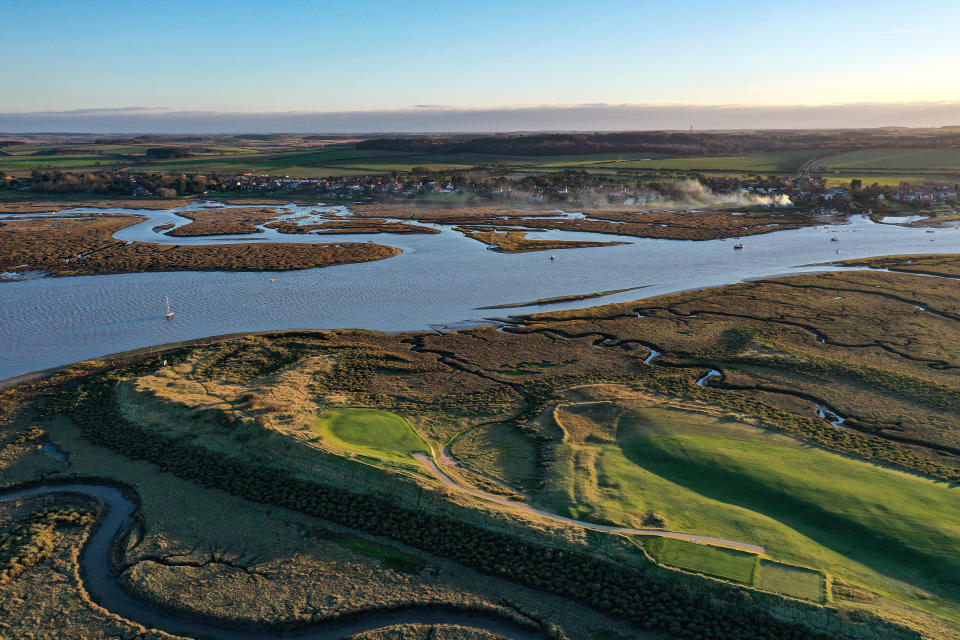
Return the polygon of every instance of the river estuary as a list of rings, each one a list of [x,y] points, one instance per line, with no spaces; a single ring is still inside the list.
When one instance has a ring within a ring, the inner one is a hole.
[[[486,318],[503,314],[565,309],[644,298],[671,292],[728,284],[752,278],[819,271],[826,267],[800,266],[835,260],[899,254],[960,252],[960,230],[953,228],[923,229],[854,217],[849,223],[784,231],[744,238],[744,251],[732,249],[737,240],[679,241],[560,231],[531,232],[529,238],[616,241],[631,243],[617,246],[512,254],[494,252],[447,226],[433,225],[440,234],[339,234],[335,235],[281,234],[271,230],[253,235],[174,238],[152,230],[169,221],[178,226],[190,222],[176,212],[204,205],[199,203],[170,211],[95,210],[105,212],[134,212],[150,219],[120,231],[117,238],[175,244],[231,242],[313,242],[372,241],[401,248],[404,254],[386,260],[297,271],[275,272],[176,272],[32,279],[0,283],[0,379],[131,349],[228,333],[292,329],[358,328],[385,331],[430,330],[483,324]],[[591,300],[499,311],[479,307],[640,286],[645,288]],[[164,296],[169,296],[176,317],[165,320]],[[303,215],[316,207],[288,207],[292,215]],[[343,207],[326,207],[348,216]]]

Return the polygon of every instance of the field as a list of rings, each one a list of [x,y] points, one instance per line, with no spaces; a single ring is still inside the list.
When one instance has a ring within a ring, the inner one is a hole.
[[[421,168],[431,171],[446,171],[491,166],[509,168],[519,171],[554,171],[566,169],[584,169],[596,173],[611,173],[622,170],[660,170],[789,173],[798,171],[808,161],[830,152],[822,150],[794,150],[735,156],[715,156],[679,158],[639,153],[526,156],[471,154],[439,154],[380,151],[356,149],[351,145],[320,147],[309,150],[282,151],[223,147],[194,157],[158,161],[146,159],[143,154],[150,145],[119,147],[106,146],[98,153],[89,153],[95,146],[64,150],[64,155],[27,155],[36,151],[11,147],[8,156],[0,156],[0,170],[16,174],[38,169],[80,170],[123,169],[143,171],[221,173],[247,173],[313,177],[405,173]]]
[[[679,158],[659,158],[639,160],[619,160],[615,162],[599,162],[591,166],[599,168],[632,169],[655,169],[693,171],[699,170],[707,171],[754,172],[766,174],[773,173],[795,173],[800,171],[804,165],[810,161],[830,154],[832,150],[826,149],[810,149],[808,150],[792,150],[736,156],[714,156]]]
[[[799,567],[773,562],[765,559],[760,561],[755,584],[758,588],[795,597],[818,601],[825,600],[826,596],[824,589],[825,577],[822,573]]]
[[[928,182],[955,184],[960,178],[957,173],[933,172],[908,173],[903,170],[888,172],[878,170],[870,173],[860,170],[843,171],[839,171],[823,173],[826,187],[849,187],[851,180],[858,179],[865,186],[876,184],[887,187],[895,187],[905,182],[914,184]]]
[[[882,148],[847,152],[829,156],[822,160],[821,164],[826,164],[830,170],[856,170],[860,169],[881,170],[953,170],[960,170],[960,148],[950,147],[946,148]]]
[[[644,539],[644,547],[659,561],[668,565],[746,584],[753,584],[758,558],[753,554],[733,549],[698,544],[676,539],[651,537]]]
[[[391,158],[400,154],[389,152],[356,150],[351,145],[315,146],[304,150],[296,140],[291,144],[266,147],[237,139],[235,146],[203,146],[203,152],[191,152],[191,157],[162,160],[150,160],[145,154],[148,149],[160,146],[170,146],[191,149],[199,145],[145,143],[122,146],[106,145],[77,145],[53,147],[53,154],[32,155],[51,147],[42,145],[19,145],[7,148],[5,156],[0,156],[0,170],[17,175],[36,169],[84,170],[93,171],[104,169],[129,169],[141,171],[220,173],[261,173],[309,177],[336,175],[356,175],[390,171],[390,168],[353,168],[341,165],[372,158],[385,167]]]
[[[699,173],[716,177],[743,177],[755,174],[788,176],[800,174],[809,165],[816,174],[821,164],[827,167],[822,173],[830,186],[846,185],[853,177],[867,184],[896,185],[902,182],[957,182],[960,165],[960,150],[945,131],[928,131],[913,137],[882,132],[824,135],[782,136],[783,149],[770,151],[771,139],[756,151],[757,140],[739,140],[735,133],[727,142],[734,142],[735,153],[716,153],[724,134],[694,134],[693,142],[657,144],[648,151],[557,153],[508,152],[509,144],[499,153],[429,151],[429,145],[406,144],[395,148],[367,148],[354,138],[280,135],[259,139],[241,136],[207,136],[185,141],[177,138],[129,139],[116,143],[107,140],[61,139],[55,136],[36,136],[27,143],[0,147],[0,171],[15,176],[28,176],[32,170],[90,172],[105,170],[160,172],[170,175],[200,173],[226,175],[246,174],[314,178],[408,175],[412,173],[472,171],[532,175],[571,170],[599,177],[626,177],[630,180],[672,182]],[[161,159],[147,154],[158,147],[175,151],[184,156]],[[936,146],[910,146],[930,144],[939,137],[944,139]]]
[[[336,446],[342,447],[347,450],[369,456],[406,459],[414,452],[429,452],[430,447],[416,432],[407,420],[395,414],[383,410],[360,408],[345,408],[326,411],[319,416],[316,425],[317,432]]]

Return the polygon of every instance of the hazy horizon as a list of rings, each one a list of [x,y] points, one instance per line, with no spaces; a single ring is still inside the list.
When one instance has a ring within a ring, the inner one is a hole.
[[[335,112],[268,112],[258,113],[169,110],[131,107],[115,109],[83,109],[63,111],[0,113],[0,131],[9,133],[180,134],[288,133],[370,134],[375,133],[495,133],[545,131],[699,130],[832,129],[898,127],[929,128],[960,126],[960,101],[938,102],[833,104],[829,105],[654,105],[650,104],[533,106],[484,109],[423,107],[407,109]]]

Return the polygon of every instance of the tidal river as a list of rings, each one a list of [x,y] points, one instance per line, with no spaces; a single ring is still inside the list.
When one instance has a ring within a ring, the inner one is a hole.
[[[131,349],[227,333],[291,329],[358,328],[385,331],[425,330],[482,324],[487,317],[633,300],[677,291],[728,284],[751,278],[825,270],[821,267],[800,266],[835,260],[898,254],[960,252],[960,230],[948,227],[929,234],[926,229],[876,223],[858,216],[848,224],[815,227],[747,237],[742,251],[733,249],[736,240],[694,241],[661,240],[559,231],[531,232],[530,238],[618,240],[631,243],[619,246],[511,254],[497,253],[445,226],[439,234],[405,235],[284,235],[271,230],[257,235],[175,238],[153,232],[152,227],[169,221],[179,225],[189,221],[173,211],[135,212],[151,219],[117,233],[117,238],[169,243],[373,241],[402,248],[404,254],[387,260],[298,271],[276,272],[176,272],[38,279],[0,283],[0,379]],[[480,311],[477,307],[633,287],[648,287],[592,300],[518,309]],[[176,317],[166,321],[164,297],[168,295]],[[295,214],[309,210],[290,207]]]

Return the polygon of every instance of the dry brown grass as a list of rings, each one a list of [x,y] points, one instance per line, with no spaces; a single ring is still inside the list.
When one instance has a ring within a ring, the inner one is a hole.
[[[624,410],[621,406],[609,401],[599,401],[560,405],[555,409],[554,416],[556,423],[564,430],[564,441],[579,444],[587,442],[602,443],[614,442],[616,438],[616,429],[617,423]]]
[[[138,199],[122,198],[112,199],[106,198],[74,199],[53,198],[49,200],[36,199],[27,201],[0,202],[0,213],[32,213],[55,212],[78,207],[101,208],[156,209],[168,209],[184,206],[189,202],[184,199]]]
[[[447,205],[385,204],[364,204],[351,207],[359,217],[386,217],[456,225],[485,225],[503,228],[513,226],[668,239],[705,240],[753,235],[820,224],[820,220],[799,211],[773,210],[746,212],[742,215],[734,215],[727,211],[661,211],[645,212],[627,209],[593,209],[581,210],[590,217],[585,219],[556,218],[555,206],[512,208],[501,205],[462,207],[452,207]]]
[[[168,232],[167,235],[179,237],[231,234],[250,234],[264,232],[257,227],[271,220],[281,214],[274,208],[265,208],[247,207],[243,208],[214,208],[180,212],[180,215],[193,221]]]
[[[171,640],[174,636],[145,629],[139,625],[117,618],[90,601],[82,588],[78,572],[77,553],[88,530],[73,528],[56,531],[53,554],[18,577],[0,587],[0,638],[7,640],[46,640],[50,638],[81,638],[93,640]],[[18,514],[44,507],[68,504],[90,504],[62,497],[55,499],[43,498],[0,504],[0,523],[6,523],[17,518]]]
[[[527,238],[527,232],[519,231],[510,231],[502,232],[490,227],[456,227],[455,230],[459,231],[468,237],[482,242],[497,251],[513,253],[561,249],[584,248],[619,245],[625,243],[617,242],[578,241],[572,240],[548,240]]]
[[[246,245],[168,245],[140,242],[126,243],[111,237],[116,231],[142,221],[142,216],[116,215],[52,220],[34,219],[0,222],[0,245],[5,249],[0,258],[0,271],[42,271],[55,275],[80,275],[158,271],[217,270],[232,271],[283,270],[304,269],[387,258],[400,254],[400,249],[370,243],[307,244],[285,243],[262,243]]]

